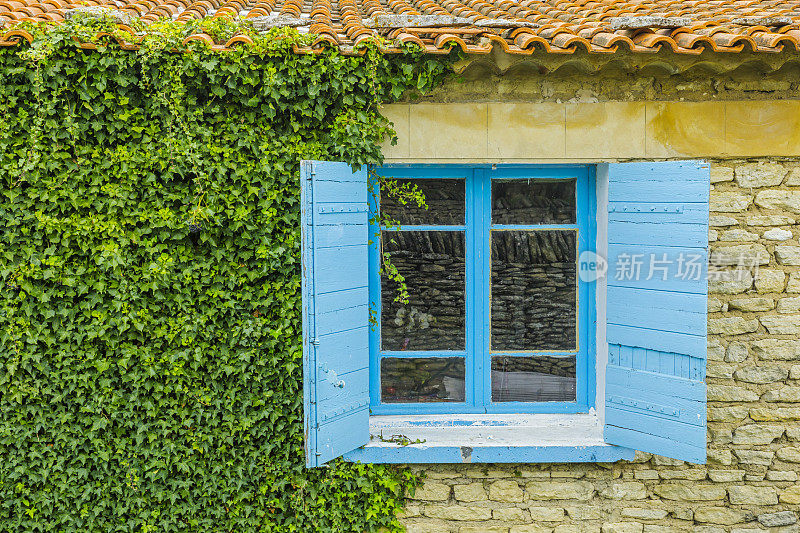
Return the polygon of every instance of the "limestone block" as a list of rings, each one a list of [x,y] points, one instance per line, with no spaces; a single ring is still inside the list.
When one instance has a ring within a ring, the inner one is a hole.
[[[708,312],[711,313],[724,311],[725,305],[723,301],[716,298],[708,298]]]
[[[732,465],[733,460],[732,452],[728,449],[707,449],[707,459],[709,464],[718,464],[726,466]]]
[[[653,508],[636,508],[631,507],[627,508],[623,508],[620,515],[625,518],[630,518],[642,520],[662,520],[667,517],[668,513],[666,510]]]
[[[771,310],[775,308],[775,304],[773,298],[761,297],[755,297],[751,298],[737,298],[733,299],[728,302],[729,308],[733,310],[739,310],[745,312],[762,312]]]
[[[709,261],[711,265],[764,265],[768,264],[770,260],[770,256],[769,252],[763,244],[744,244],[743,245],[719,246],[712,250]],[[800,247],[796,248],[800,251]]]
[[[785,292],[792,293],[800,293],[800,272],[792,272],[790,275],[788,284]]]
[[[800,313],[800,297],[793,297],[791,298],[783,298],[779,300],[778,299],[777,310],[780,313]]]
[[[509,530],[507,526],[501,526],[482,525],[478,526],[463,526],[458,529],[458,533],[508,533]]]
[[[787,179],[786,180],[786,185],[793,186],[800,186],[800,168],[796,168],[791,170]]]
[[[793,236],[792,231],[780,228],[774,228],[764,232],[763,237],[768,240],[779,241],[783,241],[790,240]]]
[[[719,272],[715,272],[713,277],[709,278],[709,293],[728,294],[738,294],[743,293],[751,289],[753,285],[753,276],[751,272],[747,270],[736,269],[734,270],[724,270]]]
[[[550,533],[554,530],[550,527],[531,524],[526,525],[515,525],[510,528],[509,533]]]
[[[742,420],[749,415],[748,408],[743,406],[733,406],[729,407],[709,407],[707,415],[709,421],[714,421],[729,422]]]
[[[789,379],[800,379],[800,365],[793,365],[790,369]]]
[[[713,227],[725,227],[735,225],[739,222],[734,218],[729,216],[721,215],[710,215],[709,220],[709,225]]]
[[[781,190],[765,190],[760,192],[756,195],[755,202],[757,206],[767,209],[785,210],[796,214],[800,213],[800,192]]]
[[[569,517],[574,520],[579,521],[599,520],[603,518],[603,514],[601,510],[594,506],[587,506],[585,507],[568,507],[565,509]]]
[[[655,486],[654,492],[663,499],[681,501],[705,501],[722,500],[725,496],[725,488],[716,485],[706,484],[677,484],[672,483]]]
[[[737,386],[713,384],[709,384],[707,390],[708,401],[746,402],[756,401],[760,398],[758,394],[743,387]]]
[[[748,188],[770,187],[780,185],[788,173],[787,169],[782,165],[777,163],[760,162],[756,163],[750,163],[737,166],[735,170],[735,176],[737,184],[741,187]]]
[[[714,164],[711,166],[710,179],[711,183],[716,183],[733,181],[734,177],[734,169],[730,167],[721,166]]]
[[[733,445],[766,445],[771,443],[782,436],[785,430],[783,426],[776,425],[748,424],[737,428],[733,434]]]
[[[752,226],[781,226],[796,224],[796,219],[785,215],[754,215],[748,217],[746,221],[747,225]]]
[[[708,234],[708,241],[711,242],[715,242],[719,240],[719,233],[717,230],[713,229],[709,229]]]
[[[756,290],[760,293],[783,292],[786,281],[786,274],[781,270],[759,269],[755,277],[755,284]]]
[[[770,334],[785,335],[795,335],[800,334],[800,316],[796,315],[784,315],[782,316],[765,316],[760,318],[760,322],[767,330]]]
[[[645,486],[642,482],[631,481],[629,482],[617,482],[611,484],[600,492],[600,496],[607,499],[622,500],[634,500],[645,499],[647,496],[647,491]]]
[[[491,484],[489,490],[489,499],[494,501],[505,502],[523,502],[523,492],[518,483],[512,480],[498,480]]]
[[[453,487],[456,500],[460,501],[469,502],[482,501],[488,498],[486,491],[482,483],[469,483],[471,484],[457,485]]]
[[[770,513],[766,513],[762,514],[757,517],[759,523],[766,527],[778,527],[791,525],[797,523],[797,515],[791,511],[780,511],[782,512]]]
[[[793,482],[798,480],[798,473],[793,471],[783,471],[769,470],[766,475],[766,479],[770,481],[785,482]]]
[[[491,509],[483,507],[472,507],[453,505],[429,505],[424,508],[423,515],[433,518],[438,518],[444,520],[467,521],[472,521],[487,520],[491,518]]]
[[[780,498],[780,503],[795,504],[800,504],[800,485],[795,485],[786,489],[781,493]]]
[[[532,500],[578,500],[585,501],[590,499],[594,493],[594,484],[584,481],[558,482],[536,481],[527,484],[526,491]]]
[[[719,241],[757,241],[759,238],[758,234],[750,232],[743,229],[738,228],[734,229],[730,229],[722,232],[719,236]]]
[[[743,464],[767,466],[771,464],[774,458],[774,452],[770,451],[751,450],[747,449],[743,450],[733,450],[739,462]]]
[[[727,362],[735,362],[733,363],[744,362],[748,358],[749,354],[748,345],[741,342],[732,342],[728,345],[724,359]]]
[[[528,520],[524,510],[517,508],[510,508],[494,509],[492,512],[493,519],[502,521],[507,522],[523,521]]]
[[[778,389],[770,390],[764,393],[761,398],[763,401],[770,402],[787,402],[789,403],[800,402],[800,387],[785,386]]]
[[[404,524],[406,528],[406,533],[450,533],[454,530],[448,524],[430,520],[416,520],[413,522],[409,522]]]
[[[635,522],[614,522],[612,523],[604,523],[601,528],[602,533],[643,533],[643,524]]]
[[[709,470],[708,475],[711,480],[718,483],[733,482],[741,482],[744,478],[745,472],[742,470]]]
[[[752,319],[749,320],[742,317],[723,317],[725,318],[708,319],[708,334],[735,335],[750,333],[754,332],[758,330],[758,319]]]
[[[752,366],[741,368],[735,372],[735,376],[737,380],[749,383],[766,384],[785,380],[788,376],[788,371],[784,368],[772,366]]]
[[[741,523],[746,521],[747,512],[742,511],[725,507],[700,507],[695,510],[694,517],[695,521],[703,523],[708,523],[722,525],[731,525]]]
[[[536,521],[554,522],[563,520],[565,516],[565,511],[563,508],[557,507],[532,506],[528,508],[531,516],[531,520]]]
[[[800,246],[786,245],[780,245],[775,248],[776,258],[779,264],[793,266],[800,265]]]
[[[748,209],[753,199],[750,195],[735,192],[719,191],[713,191],[710,197],[710,211],[721,213],[731,213],[742,212]]]
[[[425,482],[424,484],[416,489],[413,499],[417,500],[438,501],[445,501],[449,499],[450,493],[450,486],[445,484],[433,482]]]
[[[754,354],[760,359],[765,360],[800,360],[800,340],[788,339],[762,339],[760,340],[752,341],[750,345]]]
[[[634,475],[635,479],[640,480],[659,480],[659,475],[658,471],[649,469],[647,470],[639,470],[635,471]]]
[[[776,505],[778,502],[777,490],[773,487],[766,487],[746,485],[732,486],[728,488],[728,497],[732,505]]]
[[[789,407],[785,408],[754,408],[750,409],[750,417],[755,421],[780,421],[800,419],[800,407]]]
[[[800,463],[800,447],[794,446],[790,446],[779,449],[776,453],[776,457],[781,460],[787,462],[796,463]]]

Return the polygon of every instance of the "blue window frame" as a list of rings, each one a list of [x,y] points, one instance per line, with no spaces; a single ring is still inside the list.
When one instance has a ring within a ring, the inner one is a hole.
[[[578,270],[581,253],[595,251],[596,224],[595,169],[587,166],[533,167],[507,166],[398,166],[378,168],[379,175],[399,179],[427,179],[464,180],[464,224],[406,224],[390,227],[379,227],[376,216],[380,195],[377,184],[371,185],[370,208],[369,286],[371,311],[378,321],[370,329],[370,410],[374,414],[509,413],[583,413],[595,405],[595,282],[581,281]],[[527,349],[493,350],[491,345],[492,259],[492,239],[503,231],[529,235],[538,232],[562,232],[575,238],[575,345],[570,348],[551,350]],[[381,241],[390,239],[393,232],[456,232],[463,237],[465,254],[464,339],[463,346],[428,350],[383,349],[381,342],[381,279],[380,275]],[[537,361],[569,359],[574,358],[574,401],[496,401],[492,393],[492,357],[541,358]],[[417,358],[448,358],[463,367],[464,395],[453,401],[441,402],[382,402],[381,372],[382,364]],[[575,212],[574,223],[497,224],[492,222],[492,187],[515,181],[574,184]]]

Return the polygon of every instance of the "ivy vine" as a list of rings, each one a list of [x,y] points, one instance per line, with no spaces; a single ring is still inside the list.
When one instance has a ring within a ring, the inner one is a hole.
[[[75,17],[56,27],[24,22],[17,26],[33,35],[33,42],[0,49],[0,338],[0,531],[103,531],[398,531],[396,513],[419,480],[409,470],[392,466],[334,462],[327,468],[307,470],[303,458],[299,198],[300,159],[344,160],[355,166],[381,163],[380,143],[394,132],[378,109],[411,91],[427,92],[449,74],[454,56],[427,56],[413,48],[385,55],[374,45],[365,45],[362,56],[346,56],[330,48],[317,55],[293,54],[293,46],[307,45],[311,37],[286,28],[259,35],[244,23],[211,18],[180,25],[167,20],[136,27],[139,50],[122,50],[120,30],[110,18]],[[225,52],[212,51],[205,42],[183,40],[200,29],[219,43],[244,32],[254,41]],[[97,50],[83,50],[77,43],[95,43]]]

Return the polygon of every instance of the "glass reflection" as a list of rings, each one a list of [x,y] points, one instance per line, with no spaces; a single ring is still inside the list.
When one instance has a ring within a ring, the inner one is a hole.
[[[576,401],[576,360],[574,356],[556,357],[516,357],[500,356],[492,358],[492,401],[497,402],[569,402]]]
[[[570,230],[542,231],[493,231],[491,257],[492,262],[491,285],[491,350],[568,351],[577,349],[576,324],[577,308],[576,295],[576,243],[577,232]]]
[[[463,231],[383,231],[382,236],[383,251],[389,255],[391,263],[404,278],[409,295],[408,304],[397,301],[399,285],[385,274],[381,277],[381,345],[383,350],[454,350],[465,349],[465,240]]]
[[[465,221],[465,179],[395,179],[397,186],[402,188],[414,185],[424,194],[427,209],[412,202],[402,205],[382,187],[381,191],[380,206],[383,215],[388,217],[402,225],[463,225]]]
[[[492,224],[515,224],[519,225],[540,224],[576,224],[576,180],[492,180]]]
[[[383,358],[381,362],[381,400],[385,403],[419,403],[442,402],[463,402],[465,398],[465,360],[461,358]]]

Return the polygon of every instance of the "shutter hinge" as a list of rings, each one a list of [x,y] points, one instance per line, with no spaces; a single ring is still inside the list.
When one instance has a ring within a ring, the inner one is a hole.
[[[314,347],[319,346],[320,342],[318,338],[313,338],[310,342]]]

